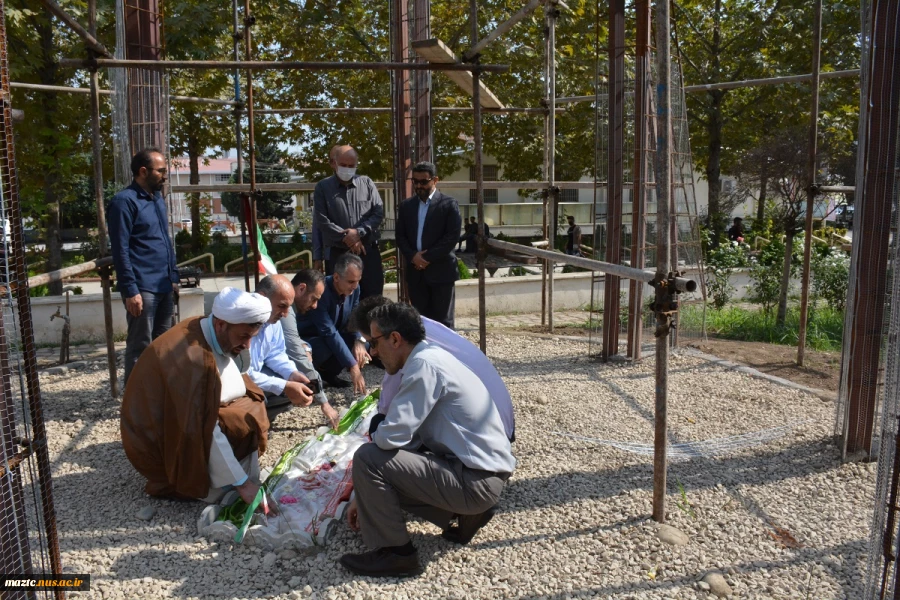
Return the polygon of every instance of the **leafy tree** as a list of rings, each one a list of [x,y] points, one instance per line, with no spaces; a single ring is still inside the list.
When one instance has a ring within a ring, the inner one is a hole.
[[[76,175],[72,178],[74,198],[62,205],[61,218],[61,225],[65,228],[83,228],[94,229],[98,226],[97,217],[97,206],[94,194],[94,183],[93,178],[82,175]],[[110,179],[104,182],[104,206],[107,206],[112,198],[118,190],[116,183]]]
[[[283,162],[283,153],[273,143],[256,147],[256,182],[261,183],[286,183],[290,181],[289,169]],[[256,198],[257,215],[258,219],[284,219],[293,216],[293,209],[291,205],[294,195],[290,192],[264,191]],[[240,216],[240,195],[233,192],[224,192],[222,196],[222,203],[231,216]],[[243,178],[245,182],[250,180],[250,166],[245,164]],[[236,182],[236,170],[231,180]]]

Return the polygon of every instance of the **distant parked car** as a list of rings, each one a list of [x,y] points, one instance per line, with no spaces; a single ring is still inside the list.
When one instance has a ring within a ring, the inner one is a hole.
[[[217,233],[228,234],[229,230],[226,226],[222,225],[215,225],[211,227],[210,232],[212,234]]]
[[[192,220],[188,218],[186,218],[181,220],[181,227],[186,230],[188,230],[192,228]]]

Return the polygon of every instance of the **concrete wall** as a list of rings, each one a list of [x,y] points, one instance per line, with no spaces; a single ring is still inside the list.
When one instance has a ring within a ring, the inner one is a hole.
[[[90,341],[105,342],[105,327],[102,294],[70,295],[69,311],[71,328],[70,343],[76,343]],[[60,296],[31,298],[31,308],[36,344],[60,344],[64,320],[57,318],[49,320],[59,307],[61,314],[65,314],[65,298]],[[203,307],[203,289],[181,289],[180,296],[180,315],[182,319],[204,314]],[[127,333],[126,315],[123,302],[119,293],[111,293],[114,333],[120,340]]]

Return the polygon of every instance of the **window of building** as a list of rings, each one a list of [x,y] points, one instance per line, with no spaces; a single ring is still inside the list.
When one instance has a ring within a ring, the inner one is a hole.
[[[229,174],[216,174],[215,177],[215,181],[218,182],[222,182],[226,183],[230,181],[231,175]]]
[[[733,193],[735,190],[735,184],[734,180],[728,179],[723,179],[721,182],[721,189],[723,193]]]
[[[483,165],[483,182],[499,181],[499,167],[495,165]],[[499,189],[493,188],[490,189],[485,187],[483,190],[484,200],[485,203],[499,203]],[[472,188],[469,192],[469,204],[477,204],[476,190]],[[469,174],[470,180],[474,182],[476,177],[474,165],[470,170]]]
[[[560,202],[579,202],[579,190],[575,189],[561,189],[559,198]]]

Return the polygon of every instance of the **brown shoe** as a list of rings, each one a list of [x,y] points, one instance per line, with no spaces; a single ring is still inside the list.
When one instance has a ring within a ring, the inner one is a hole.
[[[474,515],[459,515],[458,520],[458,526],[452,526],[442,532],[442,537],[451,542],[464,545],[469,543],[478,531],[488,523],[493,517],[495,513],[495,507],[493,507],[482,513]]]
[[[407,577],[420,574],[422,570],[419,564],[417,551],[407,557],[396,554],[388,548],[381,548],[373,551],[357,554],[346,554],[340,558],[340,563],[349,570],[357,574],[374,577]]]

